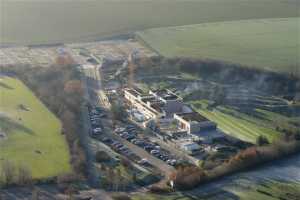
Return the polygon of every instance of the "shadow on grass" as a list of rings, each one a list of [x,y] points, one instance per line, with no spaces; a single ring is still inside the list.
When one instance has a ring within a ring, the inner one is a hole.
[[[4,88],[5,89],[13,90],[14,88],[6,84],[7,83],[0,82],[0,87]]]
[[[35,133],[32,130],[21,124],[5,116],[1,115],[0,116],[0,127],[3,131],[8,133],[9,132],[10,132],[14,130],[21,131],[28,134],[32,135]]]

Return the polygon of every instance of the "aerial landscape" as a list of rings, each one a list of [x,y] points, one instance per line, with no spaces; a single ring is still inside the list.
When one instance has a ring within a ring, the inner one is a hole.
[[[300,0],[295,0],[70,0],[66,1],[22,0],[0,0],[0,200],[220,200],[300,200]]]

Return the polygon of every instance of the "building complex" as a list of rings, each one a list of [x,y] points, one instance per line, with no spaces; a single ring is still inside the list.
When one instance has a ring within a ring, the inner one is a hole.
[[[189,105],[184,104],[183,100],[173,92],[167,89],[155,90],[156,91],[151,90],[147,93],[144,92],[137,88],[125,88],[124,91],[124,96],[126,100],[131,107],[135,109],[144,116],[145,121],[154,121],[159,127],[172,126],[176,125],[176,130],[174,129],[173,133],[187,134],[193,138],[197,138],[203,141],[210,141],[214,138],[219,137],[220,135],[217,130],[217,124],[211,121],[197,112],[192,109]]]

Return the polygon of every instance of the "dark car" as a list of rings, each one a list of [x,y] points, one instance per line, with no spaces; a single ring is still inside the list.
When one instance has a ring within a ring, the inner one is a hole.
[[[105,137],[105,139],[104,137],[101,141],[107,144],[111,144],[113,141],[110,139]]]
[[[129,141],[136,138],[135,137],[134,135],[129,135],[126,137],[124,138]]]
[[[149,152],[155,148],[151,145],[147,145],[143,147],[145,148],[144,149]]]

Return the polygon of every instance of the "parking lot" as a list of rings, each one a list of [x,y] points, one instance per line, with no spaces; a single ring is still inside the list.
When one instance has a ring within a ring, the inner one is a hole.
[[[176,164],[176,160],[167,152],[165,150],[161,149],[159,145],[156,145],[144,139],[140,139],[138,136],[136,127],[132,125],[128,125],[125,127],[119,127],[110,133],[106,130],[104,132],[104,128],[102,124],[103,118],[107,119],[106,111],[98,107],[94,108],[90,107],[89,110],[90,123],[91,123],[90,137],[98,140],[110,147],[114,151],[136,163],[150,170],[155,171],[156,168],[163,172],[165,174],[169,174],[173,169],[172,164],[173,166]]]

